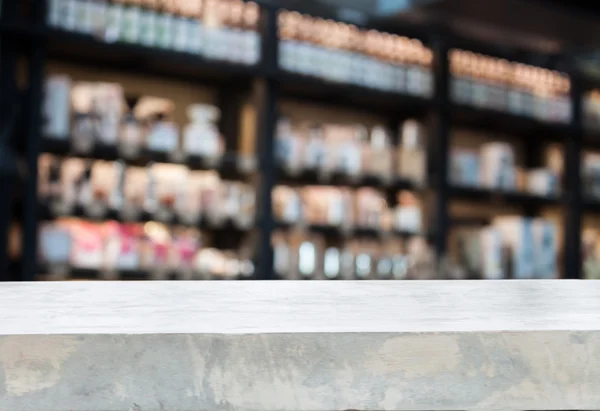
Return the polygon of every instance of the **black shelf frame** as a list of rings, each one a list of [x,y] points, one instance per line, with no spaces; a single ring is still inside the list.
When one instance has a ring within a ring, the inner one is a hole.
[[[68,155],[68,149],[49,148],[41,133],[41,105],[46,64],[49,59],[60,59],[101,68],[179,78],[204,86],[216,87],[220,92],[218,105],[227,108],[226,135],[237,136],[239,125],[235,119],[240,93],[250,93],[257,109],[258,206],[257,215],[257,229],[260,233],[257,243],[258,279],[274,279],[271,239],[274,230],[282,227],[274,220],[271,193],[278,182],[312,183],[313,177],[304,173],[298,178],[283,174],[274,157],[275,124],[279,115],[278,103],[287,98],[362,110],[377,113],[390,119],[390,124],[397,125],[400,119],[415,115],[427,119],[429,126],[429,184],[436,196],[432,218],[435,230],[427,235],[439,256],[446,254],[449,234],[453,221],[449,213],[451,200],[462,200],[494,203],[500,201],[523,206],[527,210],[542,206],[562,206],[565,220],[564,241],[564,275],[569,278],[581,278],[581,214],[594,206],[582,200],[580,167],[582,147],[591,141],[584,138],[581,104],[585,83],[572,63],[556,55],[540,55],[521,50],[494,47],[463,38],[443,26],[385,27],[396,34],[415,35],[434,50],[434,96],[427,99],[325,80],[283,71],[278,64],[277,14],[281,9],[276,5],[263,5],[261,17],[262,50],[260,63],[251,67],[213,60],[189,54],[120,43],[109,44],[90,36],[47,27],[45,1],[29,0],[32,13],[27,19],[18,16],[17,10],[10,10],[10,1],[3,2],[5,9],[0,22],[0,39],[18,40],[25,44],[29,78],[23,128],[18,131],[25,141],[24,159],[26,164],[23,205],[24,209],[21,280],[33,280],[37,270],[36,251],[39,211],[37,188],[37,166],[40,153],[55,150]],[[572,118],[569,124],[553,124],[490,110],[457,105],[450,102],[448,49],[461,48],[493,56],[564,71],[571,77]],[[513,134],[518,138],[528,136],[533,152],[537,143],[558,141],[565,145],[565,191],[560,198],[542,198],[524,194],[491,192],[483,189],[468,189],[453,187],[448,180],[450,135],[453,128],[463,126]],[[415,189],[408,181],[396,180],[385,190]],[[349,186],[379,186],[378,182],[367,178],[358,182],[346,181]],[[100,149],[91,156],[114,160],[116,152]],[[1,81],[14,83],[14,79],[3,70]],[[3,66],[14,64],[3,54]],[[202,161],[192,164],[192,168],[204,168]],[[236,141],[228,140],[228,148],[236,148]],[[0,215],[2,221],[12,217]],[[223,167],[230,168],[227,160]],[[345,182],[336,177],[335,182]],[[365,28],[382,29],[375,26]]]

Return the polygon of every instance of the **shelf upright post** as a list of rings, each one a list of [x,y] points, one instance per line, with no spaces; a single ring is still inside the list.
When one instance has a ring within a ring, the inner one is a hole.
[[[242,102],[238,91],[228,87],[220,87],[218,94],[218,105],[221,112],[218,124],[219,129],[224,137],[225,147],[225,154],[238,153],[239,149],[239,134],[240,130]]]
[[[8,246],[8,237],[13,217],[13,198],[18,179],[18,171],[13,142],[17,112],[15,106],[17,96],[16,75],[16,69],[18,53],[16,38],[10,33],[0,33],[0,158],[0,189],[4,196],[0,206],[0,281],[10,281]],[[17,21],[17,1],[4,1],[0,6],[2,10],[2,19],[9,21]]]
[[[47,48],[46,37],[40,37],[33,40],[28,61],[29,85],[27,107],[27,139],[26,157],[27,171],[25,188],[24,219],[22,246],[22,269],[21,280],[26,281],[34,280],[37,267],[37,249],[38,227],[37,213],[38,209],[38,159],[41,148],[41,131],[42,125],[41,108],[43,96],[43,90]],[[33,24],[44,27],[46,19],[46,0],[33,2]]]
[[[258,191],[258,217],[260,234],[258,244],[258,279],[267,280],[275,278],[273,267],[273,253],[271,239],[275,226],[272,203],[272,192],[276,182],[275,145],[275,132],[278,115],[277,110],[279,95],[279,84],[276,76],[278,64],[277,8],[267,5],[263,10],[261,20],[262,50],[261,68],[262,76],[255,81],[254,88],[254,97],[257,110],[257,127],[260,180]]]
[[[433,102],[433,111],[431,115],[431,137],[429,143],[435,170],[433,183],[437,191],[437,200],[435,204],[435,250],[438,258],[442,258],[447,252],[447,241],[450,228],[449,206],[450,190],[448,174],[451,106],[449,99],[449,70],[448,47],[446,31],[437,31],[433,37],[432,46],[434,55],[433,66],[435,90]]]
[[[571,84],[571,102],[572,106],[570,132],[565,143],[565,196],[566,208],[564,214],[564,261],[563,274],[565,278],[572,279],[582,278],[582,259],[581,242],[582,216],[584,209],[582,190],[581,163],[583,131],[582,101],[584,92],[582,80],[574,62],[571,58],[569,62],[569,72]]]

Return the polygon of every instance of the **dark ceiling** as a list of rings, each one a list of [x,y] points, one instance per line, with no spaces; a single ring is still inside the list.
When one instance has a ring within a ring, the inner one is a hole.
[[[537,0],[437,0],[403,11],[395,16],[400,19],[418,19],[448,23],[455,32],[483,41],[532,49],[547,53],[556,53],[572,51],[574,49],[592,49],[600,46],[600,6],[595,2],[589,2]]]
[[[596,2],[588,0],[587,1],[567,0],[531,0],[532,2],[536,1],[541,4],[545,6],[554,7],[561,10],[568,12],[582,13],[585,14],[590,13],[600,17],[600,5]]]

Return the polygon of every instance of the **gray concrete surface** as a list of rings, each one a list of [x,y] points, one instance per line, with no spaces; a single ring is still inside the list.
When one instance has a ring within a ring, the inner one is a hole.
[[[600,409],[600,282],[567,281],[479,282],[243,282],[60,283],[0,284],[0,411],[213,411],[246,410],[250,411],[433,410],[567,410]]]

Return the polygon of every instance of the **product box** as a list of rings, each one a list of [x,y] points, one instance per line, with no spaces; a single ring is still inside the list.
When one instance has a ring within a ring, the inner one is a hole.
[[[305,143],[303,147],[303,152],[302,165],[304,169],[313,170],[321,169],[325,153],[325,145],[323,131],[320,126],[308,126],[304,127],[305,137]]]
[[[291,121],[285,118],[280,118],[277,124],[275,147],[277,163],[284,168],[288,173],[297,174],[301,171],[303,167],[302,156],[298,155],[298,153],[302,152],[304,144],[303,143],[297,134],[296,130],[293,129]]]
[[[467,272],[468,276],[472,278],[483,278],[483,247],[481,237],[482,230],[479,228],[460,228],[456,229],[457,256],[458,256],[457,260],[461,263]]]
[[[422,186],[426,183],[427,175],[427,156],[425,148],[426,142],[426,129],[422,124],[415,120],[406,120],[401,126],[399,132],[399,139],[401,143],[397,152],[397,172],[398,176],[411,180],[416,184]]]
[[[398,176],[408,180],[419,186],[424,186],[427,181],[427,165],[426,152],[421,149],[413,149],[402,147],[398,148],[397,168]]]
[[[411,192],[403,192],[398,195],[398,204],[394,211],[394,221],[393,225],[395,230],[402,232],[414,233],[415,234],[422,231],[422,217],[421,208],[418,200]]]
[[[101,225],[80,221],[71,226],[72,239],[71,264],[73,267],[87,269],[101,269],[104,263],[105,239],[103,229]]]
[[[589,93],[585,96],[583,104],[584,118],[584,123],[587,128],[593,130],[600,130],[600,94],[596,89],[596,91]]]
[[[503,239],[501,231],[494,227],[487,227],[480,231],[480,236],[482,257],[481,261],[482,277],[489,280],[497,280],[505,278],[503,259]]]
[[[65,264],[69,263],[72,247],[72,237],[68,225],[60,222],[56,223],[43,223],[40,228],[38,252],[41,262],[50,265]]]
[[[367,228],[382,229],[383,215],[387,206],[385,199],[383,194],[372,188],[362,188],[357,190],[355,196],[355,223],[358,227]]]
[[[384,184],[391,181],[394,173],[393,171],[394,165],[394,154],[392,148],[391,139],[386,129],[380,126],[378,126],[371,129],[370,142],[369,146],[364,148],[368,149],[364,157],[366,161],[364,167],[363,167],[368,174],[375,176],[383,180]]]
[[[501,143],[489,143],[483,145],[481,151],[481,181],[484,186],[492,189],[512,191],[516,189],[517,183],[514,150],[509,144]]]
[[[559,195],[560,190],[558,177],[552,170],[545,168],[540,169],[530,170],[527,175],[527,191],[532,194],[546,197]]]
[[[137,219],[138,215],[142,212],[148,193],[148,173],[146,168],[138,167],[127,167],[123,189],[123,204],[120,210],[121,217],[125,221],[132,221]]]
[[[51,204],[52,211],[54,215],[65,215],[72,214],[74,207],[80,203],[83,194],[84,199],[91,190],[85,190],[85,186],[89,187],[89,176],[86,176],[86,164],[81,158],[67,158],[61,163],[60,170],[60,185],[57,196]]]
[[[288,279],[292,266],[290,245],[289,245],[286,233],[280,232],[275,232],[272,237],[273,259],[273,265],[275,273],[282,279]]]
[[[510,278],[519,279],[530,279],[535,277],[535,257],[534,240],[533,223],[532,219],[526,218],[519,216],[509,216],[507,217],[498,217],[493,220],[493,226],[501,233],[503,246],[509,249],[511,262],[510,267],[511,274]]]
[[[583,177],[584,193],[588,196],[596,199],[600,198],[600,155],[589,153],[585,153],[583,160],[582,171]]]
[[[475,152],[470,150],[453,149],[450,158],[450,181],[456,185],[470,187],[479,187],[481,184],[481,164],[479,155]]]
[[[290,187],[284,186],[277,186],[273,191],[272,198],[273,196],[273,211],[275,218],[279,221],[287,223],[298,223],[303,219],[302,204],[298,191]]]
[[[556,225],[549,221],[542,219],[534,219],[533,224],[534,253],[535,261],[535,278],[544,279],[553,279],[558,277],[557,256],[558,258],[557,229]]]
[[[194,155],[207,158],[215,159],[219,159],[223,156],[224,147],[223,142],[216,123],[220,116],[220,110],[215,106],[203,104],[194,104],[188,108],[188,115],[190,122],[185,128],[183,134],[183,150],[186,155]]]
[[[104,268],[109,272],[115,270],[134,270],[139,268],[140,264],[140,240],[142,229],[140,225],[136,224],[119,224],[115,222],[110,222],[105,225],[104,232],[105,230]]]
[[[43,106],[42,110],[44,119],[43,132],[44,137],[56,139],[67,140],[70,134],[71,98],[71,81],[68,76],[58,75],[48,76],[45,85],[45,92]]]
[[[154,181],[155,194],[157,203],[157,207],[154,213],[154,217],[163,222],[170,222],[179,205],[184,203],[187,192],[187,184],[189,172],[186,167],[177,165],[160,163],[152,166],[151,174]]]

